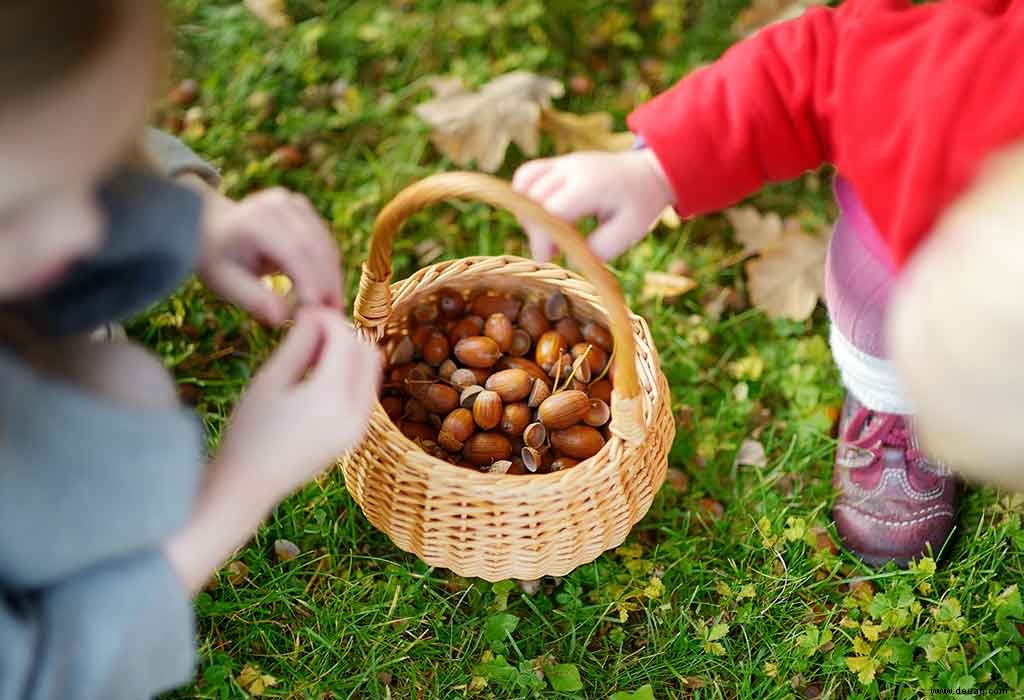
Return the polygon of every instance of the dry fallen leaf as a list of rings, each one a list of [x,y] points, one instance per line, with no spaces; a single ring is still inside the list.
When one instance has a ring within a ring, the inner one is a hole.
[[[266,689],[277,685],[278,681],[276,678],[268,674],[263,674],[254,666],[247,664],[238,675],[236,679],[240,687],[252,697],[259,697],[263,695]]]
[[[542,108],[549,107],[551,99],[564,95],[564,86],[558,81],[523,71],[517,71],[500,76],[486,84],[477,92],[469,92],[449,79],[433,80],[436,97],[416,107],[416,114],[433,127],[432,141],[439,150],[460,166],[466,166],[475,160],[481,171],[494,172],[502,165],[508,145],[513,142],[528,156],[537,155]]]
[[[743,254],[747,256],[753,255],[778,245],[782,242],[784,225],[782,218],[775,212],[763,214],[751,206],[744,206],[725,210],[724,215],[734,230],[736,239],[744,246]]]
[[[738,36],[745,37],[768,25],[796,18],[803,14],[809,7],[826,4],[827,0],[754,0],[747,9],[740,13],[732,28],[733,32]]]
[[[698,514],[704,518],[713,521],[720,520],[724,515],[724,506],[719,502],[713,499],[705,497],[698,502]]]
[[[692,279],[683,275],[676,275],[664,272],[649,271],[644,274],[644,284],[641,296],[642,301],[661,298],[667,300],[673,300],[685,294],[695,288],[698,284]]]
[[[250,569],[244,562],[236,560],[227,565],[226,570],[228,573],[227,579],[233,586],[238,586],[243,584],[250,573]]]
[[[270,27],[276,29],[280,29],[285,28],[291,25],[291,20],[286,11],[286,4],[285,0],[245,0],[244,5],[258,18],[265,24]]]
[[[279,561],[285,562],[290,561],[299,556],[300,552],[299,547],[289,540],[279,539],[274,541],[274,551]]]
[[[744,439],[736,455],[734,465],[744,465],[756,467],[765,467],[767,463],[766,453],[763,445],[758,440],[748,439]]]
[[[819,298],[824,297],[824,270],[828,239],[826,235],[812,236],[801,232],[791,231],[784,235],[780,244],[763,252],[760,257],[745,263],[752,304],[773,318],[787,318],[799,321],[807,319],[813,311]]]
[[[548,107],[542,110],[540,127],[552,137],[557,152],[562,153],[587,150],[612,151],[627,151],[633,146],[636,137],[630,132],[613,132],[614,121],[610,114],[602,112],[580,115],[564,112]]]

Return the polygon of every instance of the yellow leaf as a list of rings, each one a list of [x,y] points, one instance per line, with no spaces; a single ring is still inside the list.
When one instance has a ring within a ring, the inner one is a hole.
[[[481,170],[494,173],[503,163],[508,146],[513,142],[529,157],[537,154],[539,143],[539,133],[542,109],[549,106],[551,99],[564,95],[564,87],[560,82],[524,71],[516,71],[498,77],[486,84],[477,92],[470,92],[453,87],[452,81],[436,81],[433,85],[442,87],[433,99],[418,106],[415,113],[432,127],[432,140],[438,149],[460,166],[466,166],[475,161]]]
[[[665,272],[650,271],[645,273],[643,290],[641,296],[641,302],[653,299],[661,299],[672,300],[694,289],[698,285],[695,281],[685,275],[677,275]]]
[[[286,11],[286,4],[285,0],[245,0],[244,4],[251,12],[265,24],[270,27],[276,29],[281,29],[291,26],[291,20]]]
[[[787,318],[798,321],[807,319],[824,293],[824,267],[828,241],[827,236],[812,236],[799,232],[790,232],[784,236],[780,244],[764,252],[756,259],[746,262],[752,304],[773,318]]]
[[[659,218],[660,223],[661,223],[667,227],[673,229],[677,228],[681,225],[682,221],[675,209],[676,208],[670,206],[663,211]]]
[[[734,378],[739,379],[747,379],[755,381],[759,380],[763,373],[765,366],[763,358],[758,354],[754,353],[729,363],[727,369]]]
[[[764,662],[764,671],[766,675],[770,678],[774,678],[778,676],[778,671],[777,664],[770,662]]]
[[[579,115],[560,111],[546,106],[541,112],[540,128],[551,136],[556,149],[560,154],[575,151],[627,151],[635,144],[635,136],[630,132],[613,132],[613,119],[610,114],[602,112]]]
[[[858,622],[847,616],[844,616],[840,622],[840,626],[847,629],[855,629],[859,627]]]
[[[752,599],[756,597],[756,592],[755,588],[753,584],[747,584],[742,587],[740,591],[737,595],[737,600],[742,600],[745,598],[750,598]]]
[[[293,283],[288,276],[281,274],[274,274],[272,275],[267,275],[261,278],[262,283],[276,294],[280,296],[287,296],[293,287]]]
[[[873,659],[869,657],[858,656],[856,657],[846,657],[846,663],[851,671],[858,673],[858,678],[862,684],[867,685],[871,683],[874,679],[878,669],[878,663]]]
[[[856,653],[863,656],[869,655],[871,650],[871,646],[863,637],[857,636],[853,642],[853,648]]]
[[[721,581],[715,582],[715,590],[722,596],[728,598],[732,597],[732,591],[730,587],[725,583]]]
[[[876,625],[865,621],[861,625],[861,630],[867,640],[874,642],[878,641],[879,635],[883,629],[881,625]]]
[[[261,697],[266,689],[277,685],[278,680],[269,674],[263,674],[254,666],[247,664],[238,675],[236,679],[240,687],[252,697]]]
[[[925,557],[917,561],[912,562],[910,567],[910,569],[919,573],[930,575],[936,573],[936,561],[931,557]]]
[[[645,596],[651,599],[656,599],[660,597],[664,594],[665,588],[660,578],[655,577],[651,577],[643,592]]]
[[[726,652],[724,647],[721,643],[717,642],[708,642],[704,644],[704,649],[709,653],[716,656],[724,656]]]

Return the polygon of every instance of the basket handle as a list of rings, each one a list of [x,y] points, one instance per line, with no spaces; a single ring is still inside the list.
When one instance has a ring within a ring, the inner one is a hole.
[[[616,350],[614,359],[616,375],[615,392],[620,399],[636,403],[641,391],[636,369],[634,336],[624,297],[616,279],[587,246],[583,238],[572,226],[550,214],[540,205],[513,190],[506,181],[487,175],[465,172],[450,172],[430,176],[407,187],[385,206],[376,219],[370,245],[369,258],[363,266],[354,315],[357,325],[364,328],[376,328],[387,322],[391,312],[390,282],[392,271],[391,259],[394,239],[399,229],[410,216],[433,203],[449,199],[459,199],[483,202],[506,210],[520,218],[542,225],[558,246],[593,285],[607,310]]]

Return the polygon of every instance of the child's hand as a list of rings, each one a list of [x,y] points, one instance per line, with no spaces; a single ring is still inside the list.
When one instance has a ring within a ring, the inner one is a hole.
[[[272,497],[279,498],[308,481],[361,439],[377,392],[380,365],[378,353],[371,345],[361,340],[337,311],[325,308],[299,310],[294,326],[248,387],[233,415],[217,456],[217,463],[238,465],[249,489],[270,490]]]
[[[300,304],[341,308],[342,302],[340,256],[329,232],[314,208],[304,196],[277,187],[251,195],[237,203],[207,189],[203,222],[203,238],[199,271],[204,282],[222,297],[244,308],[262,321],[275,325],[285,321],[289,313],[288,302],[263,285],[260,277],[266,273],[279,270],[291,278]]]
[[[572,224],[587,216],[595,215],[601,224],[589,237],[589,246],[600,258],[607,260],[615,257],[636,243],[648,233],[664,209],[673,203],[673,194],[661,166],[648,148],[624,153],[588,152],[532,161],[521,166],[514,176],[513,185],[516,190],[534,199],[554,215]],[[556,249],[547,234],[532,222],[520,221],[529,236],[532,252],[536,259],[547,262],[553,255]]]

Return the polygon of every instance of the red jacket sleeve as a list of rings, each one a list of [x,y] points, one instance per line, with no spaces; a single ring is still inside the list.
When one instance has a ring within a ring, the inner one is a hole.
[[[967,187],[985,157],[1024,135],[1024,1],[972,0],[913,6],[901,0],[851,0],[836,10],[816,8],[797,20],[767,28],[631,114],[629,124],[652,148],[668,174],[682,214],[702,213],[730,205],[769,182],[788,179],[828,161],[854,186],[899,265],[904,262],[944,208]]]

